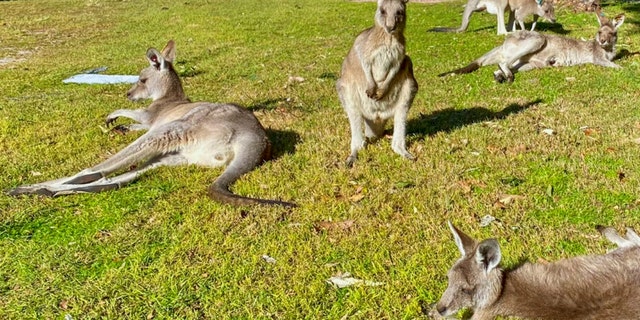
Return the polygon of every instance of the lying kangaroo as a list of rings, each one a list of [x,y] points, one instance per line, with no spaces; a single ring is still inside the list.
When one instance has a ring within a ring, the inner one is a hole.
[[[511,270],[503,270],[497,266],[501,259],[500,247],[495,239],[484,240],[479,243],[448,223],[462,257],[456,262],[448,273],[449,285],[435,308],[441,316],[452,316],[463,308],[471,308],[474,312],[471,320],[484,320],[493,319],[498,316],[511,316],[529,319],[557,319],[606,320],[637,319],[640,314],[640,239],[633,230],[628,229],[626,238],[621,237],[611,228],[601,228],[601,232],[605,237],[619,246],[616,250],[602,255],[582,256],[546,264],[536,264],[526,263]]]
[[[540,17],[552,23],[556,22],[554,7],[552,1],[537,0],[533,1],[529,0],[509,0],[510,14],[509,26],[511,31],[518,31],[515,22],[518,22],[521,30],[525,30],[524,21],[528,16],[533,15],[533,22],[531,27],[531,31],[534,31],[538,18]]]
[[[615,47],[617,40],[617,31],[624,21],[624,14],[620,14],[611,21],[602,15],[598,8],[596,13],[600,26],[594,40],[585,41],[554,35],[550,35],[527,31],[520,31],[510,35],[505,39],[504,43],[462,68],[440,74],[441,77],[446,75],[470,73],[484,66],[498,64],[499,69],[494,72],[494,77],[497,82],[514,82],[514,72],[531,70],[536,68],[571,66],[590,63],[606,67],[621,68],[612,61],[616,54]]]
[[[122,150],[98,165],[81,171],[75,175],[32,185],[21,186],[9,191],[9,195],[34,194],[53,196],[85,192],[98,192],[121,187],[133,181],[143,173],[156,167],[195,164],[209,167],[228,166],[209,188],[209,197],[220,202],[240,205],[249,204],[261,204],[293,206],[292,203],[243,197],[231,193],[227,188],[240,177],[258,165],[267,154],[270,145],[264,129],[252,112],[233,104],[217,104],[206,102],[191,102],[185,95],[179,78],[172,64],[176,57],[175,44],[171,39],[161,53],[151,47],[145,55],[151,65],[142,70],[138,81],[127,93],[128,98],[134,101],[151,98],[153,102],[147,108],[134,110],[122,109],[109,114],[106,121],[108,126],[119,117],[130,118],[139,123],[120,128],[148,131]],[[114,176],[109,176],[123,171],[127,171]]]
[[[411,59],[405,53],[405,38],[403,34],[406,22],[406,4],[408,0],[378,0],[374,26],[361,32],[357,37],[342,65],[341,75],[336,86],[341,103],[348,116],[351,132],[351,153],[346,162],[350,168],[356,160],[358,152],[365,144],[361,126],[364,121],[364,135],[369,139],[374,140],[383,136],[385,124],[389,118],[393,118],[394,125],[392,148],[395,152],[408,159],[415,159],[406,149],[405,138],[407,114],[419,87],[414,77]]]

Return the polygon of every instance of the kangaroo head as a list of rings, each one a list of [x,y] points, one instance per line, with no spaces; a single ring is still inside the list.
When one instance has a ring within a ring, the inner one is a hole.
[[[156,100],[166,97],[176,95],[182,97],[183,93],[182,87],[179,78],[172,65],[176,55],[175,42],[171,39],[160,54],[154,47],[147,50],[146,57],[151,65],[140,72],[139,79],[127,93],[127,98],[133,101],[150,98]]]
[[[617,41],[617,31],[619,27],[623,24],[625,16],[624,14],[620,14],[612,20],[607,19],[601,12],[599,8],[596,8],[596,13],[598,20],[600,26],[596,35],[596,40],[599,45],[603,48],[607,49],[612,50],[615,45]]]
[[[553,3],[550,1],[545,1],[539,0],[541,1],[537,1],[538,7],[538,12],[537,14],[544,19],[552,23],[556,22],[555,12]]]
[[[501,269],[497,267],[501,259],[500,247],[495,239],[485,240],[479,243],[459,230],[449,222],[449,226],[454,237],[455,242],[461,254],[461,258],[455,263],[448,273],[448,287],[437,304],[436,309],[443,316],[450,316],[464,308],[481,309],[488,306],[496,300],[501,292],[502,274]]]
[[[406,22],[406,4],[409,0],[379,0],[375,17],[376,24],[384,28],[385,31],[390,34],[403,32]]]

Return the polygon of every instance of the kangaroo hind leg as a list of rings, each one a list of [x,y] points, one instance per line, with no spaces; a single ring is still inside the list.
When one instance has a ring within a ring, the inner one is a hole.
[[[501,58],[498,64],[499,68],[494,74],[495,80],[500,83],[506,81],[510,83],[514,81],[514,71],[522,70],[527,68],[528,61],[528,57],[530,57],[542,49],[546,42],[546,38],[542,35],[534,32],[520,31],[509,36],[502,45],[500,52]]]

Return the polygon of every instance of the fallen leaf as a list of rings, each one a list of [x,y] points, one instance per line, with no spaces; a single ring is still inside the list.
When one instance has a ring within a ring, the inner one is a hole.
[[[379,286],[385,284],[382,282],[377,282],[353,278],[350,273],[346,272],[329,278],[329,279],[325,281],[329,284],[333,285],[338,288],[343,288],[352,286],[356,285],[373,286]]]
[[[322,221],[315,223],[314,227],[318,231],[339,230],[347,230],[351,228],[355,224],[355,220],[346,220],[337,222],[329,221]]]
[[[66,310],[69,308],[68,303],[68,301],[66,300],[62,300],[61,302],[60,300],[59,306],[61,309]]]
[[[495,208],[496,207],[500,209],[504,209],[511,205],[516,200],[525,198],[526,197],[519,195],[515,195],[503,194],[499,196],[497,201],[493,203]]]
[[[353,202],[358,202],[362,200],[365,196],[366,195],[359,193],[361,194],[356,194],[351,196],[349,199]]]
[[[555,133],[556,132],[552,129],[551,129],[547,128],[549,129],[544,129],[543,128],[542,133],[549,135],[554,135]]]
[[[263,256],[262,254],[262,259],[266,262],[271,264],[275,264],[276,263],[276,259],[273,258],[265,254]]]
[[[496,218],[490,215],[486,215],[481,219],[480,226],[481,227],[486,227],[490,225],[492,223],[497,220]]]

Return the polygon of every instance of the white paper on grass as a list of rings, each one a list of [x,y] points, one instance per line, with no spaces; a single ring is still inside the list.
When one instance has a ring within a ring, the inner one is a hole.
[[[78,74],[63,80],[63,83],[69,83],[92,84],[107,84],[130,83],[134,83],[138,81],[138,76],[130,75],[112,75],[90,74]]]
[[[385,284],[382,282],[377,282],[353,278],[350,273],[347,272],[342,274],[332,277],[327,280],[326,279],[327,283],[334,285],[338,288],[343,288],[355,285],[375,286],[379,286]]]

